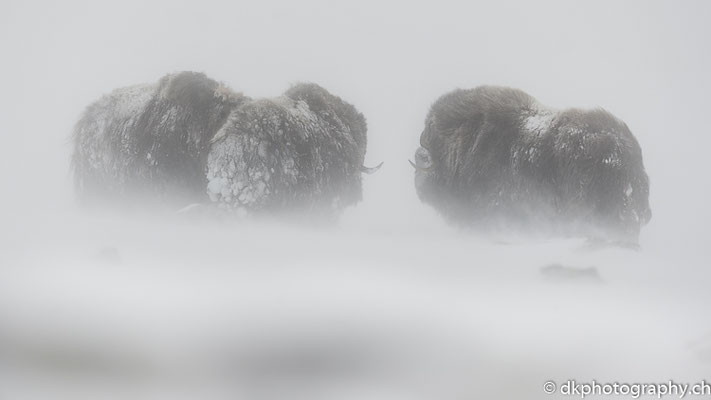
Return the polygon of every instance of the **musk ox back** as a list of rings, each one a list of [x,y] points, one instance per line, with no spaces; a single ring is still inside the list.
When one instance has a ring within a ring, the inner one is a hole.
[[[184,72],[165,76],[157,84],[118,89],[89,106],[75,128],[73,166],[77,191],[83,199],[119,200],[150,199],[177,205],[209,201],[228,209],[240,208],[250,211],[279,211],[293,209],[305,209],[330,214],[361,199],[361,172],[366,146],[366,121],[354,107],[315,84],[298,84],[278,98],[253,100],[199,73]]]
[[[508,229],[541,230],[548,233],[588,237],[614,241],[637,242],[640,227],[650,219],[648,178],[643,165],[640,146],[626,125],[609,113],[600,109],[587,111],[574,109],[559,111],[548,109],[520,90],[498,87],[480,87],[470,90],[456,90],[439,98],[429,111],[415,156],[415,182],[418,196],[454,222],[465,226],[489,229]]]
[[[361,171],[366,145],[366,120],[351,106],[314,84],[304,84],[293,87],[283,96],[272,99],[263,99],[249,102],[233,112],[226,123],[213,139],[207,165],[208,193],[212,201],[233,207],[246,207],[254,209],[276,209],[290,205],[319,209],[338,208],[361,200]]]

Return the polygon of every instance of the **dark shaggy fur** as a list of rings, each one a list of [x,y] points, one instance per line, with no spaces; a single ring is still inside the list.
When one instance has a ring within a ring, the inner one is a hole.
[[[366,142],[366,125],[364,117],[352,106],[315,84],[301,84],[290,88],[283,97],[252,101],[234,111],[221,131],[216,135],[208,163],[208,192],[212,200],[233,207],[244,207],[254,209],[280,209],[289,204],[302,208],[319,210],[336,209],[358,202],[361,198],[361,168],[364,159]]]
[[[250,210],[271,210],[305,206],[311,208],[326,207],[332,209],[356,202],[361,198],[360,168],[365,154],[366,136],[365,119],[354,107],[315,84],[303,84],[292,87],[284,96],[273,99],[252,100],[199,73],[184,72],[165,76],[157,84],[118,89],[90,106],[75,127],[73,165],[77,190],[82,198],[125,199],[141,196],[177,204],[210,200],[229,208],[238,207]]]
[[[651,216],[648,202],[649,186],[643,164],[640,146],[626,125],[606,111],[600,109],[587,111],[572,109],[557,111],[546,109],[521,90],[498,87],[479,87],[471,90],[456,90],[439,98],[431,107],[420,139],[421,147],[416,154],[416,186],[419,197],[436,208],[451,220],[462,225],[487,228],[510,228],[539,229],[560,234],[636,242],[640,228]]]

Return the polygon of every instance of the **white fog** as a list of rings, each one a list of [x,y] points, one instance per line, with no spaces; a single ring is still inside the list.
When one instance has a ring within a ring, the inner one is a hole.
[[[711,346],[709,237],[709,116],[711,85],[711,3],[700,1],[607,1],[463,2],[203,1],[26,2],[11,0],[0,5],[0,130],[3,142],[0,151],[0,399],[380,399],[565,398],[543,392],[544,382],[682,383],[711,382]],[[197,218],[166,213],[82,209],[76,200],[70,168],[72,128],[88,105],[116,88],[151,82],[176,71],[198,71],[252,97],[277,97],[296,82],[315,82],[354,105],[368,120],[367,166],[385,163],[377,173],[363,177],[363,201],[346,210],[334,226],[306,226],[277,218]],[[455,228],[416,196],[411,165],[428,109],[439,96],[454,89],[496,84],[522,89],[550,108],[604,108],[625,121],[640,143],[650,181],[651,222],[642,228],[639,249],[588,246],[584,240],[483,236]]]

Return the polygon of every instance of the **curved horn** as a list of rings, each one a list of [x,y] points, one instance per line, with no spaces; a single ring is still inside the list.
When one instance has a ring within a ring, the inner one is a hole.
[[[382,162],[376,166],[371,168],[363,166],[363,164],[360,168],[360,172],[368,174],[372,174],[376,172],[380,169],[384,162]]]
[[[432,169],[432,167],[425,168],[417,166],[417,165],[410,160],[408,160],[408,161],[413,168],[415,168],[416,171],[421,172],[430,172]]]
[[[193,214],[193,213],[202,211],[206,209],[207,205],[202,203],[192,203],[180,209],[175,213],[178,214]]]

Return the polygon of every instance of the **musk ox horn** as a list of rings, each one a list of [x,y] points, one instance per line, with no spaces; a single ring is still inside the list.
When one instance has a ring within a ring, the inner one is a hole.
[[[360,168],[360,172],[368,174],[372,174],[376,172],[380,169],[384,162],[382,162],[377,165],[377,166],[370,168],[362,165]]]
[[[432,167],[428,167],[426,168],[418,166],[410,160],[408,160],[408,161],[412,167],[416,170],[420,172],[430,172],[432,169]]]
[[[206,205],[202,203],[192,203],[180,209],[175,213],[178,214],[192,214],[196,212],[198,212],[204,209],[205,209]]]

